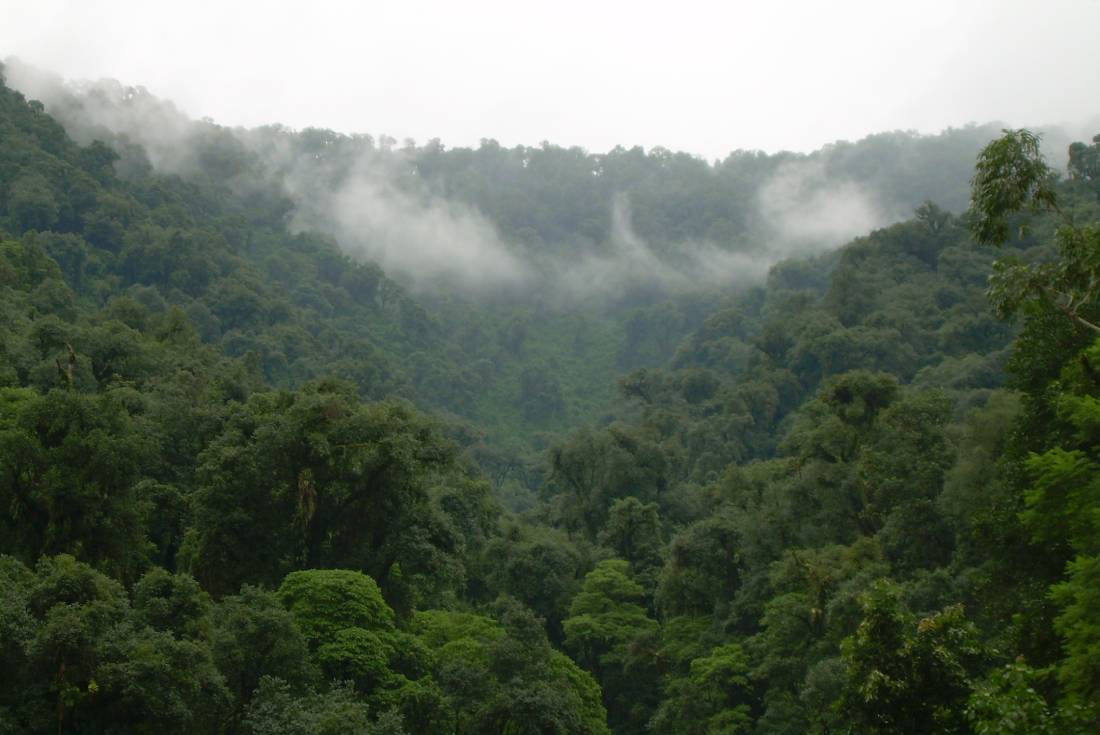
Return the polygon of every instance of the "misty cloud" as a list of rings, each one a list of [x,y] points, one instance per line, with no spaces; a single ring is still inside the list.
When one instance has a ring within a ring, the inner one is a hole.
[[[730,252],[708,242],[677,243],[664,257],[633,230],[628,197],[617,196],[611,209],[612,227],[610,239],[589,251],[568,255],[519,249],[504,241],[491,221],[474,208],[395,184],[394,165],[374,155],[364,155],[334,191],[310,190],[303,185],[311,176],[298,177],[292,170],[284,179],[288,194],[297,203],[292,227],[329,232],[350,252],[379,262],[387,272],[421,292],[442,286],[459,287],[469,291],[519,294],[537,297],[548,305],[563,306],[578,300],[613,299],[638,291],[672,292],[731,283],[741,284],[762,279],[771,265],[786,256],[781,253],[750,254]]]
[[[331,191],[310,191],[293,173],[285,179],[288,194],[298,206],[291,225],[298,229],[317,229],[333,233],[345,249],[377,261],[392,275],[424,287],[444,283],[478,289],[495,286],[522,286],[531,276],[529,266],[510,250],[489,220],[472,208],[430,195],[409,192],[395,186],[385,173],[388,167],[373,157],[355,163],[346,179]]]
[[[630,199],[624,195],[617,196],[613,205],[611,237],[604,250],[575,260],[552,264],[557,284],[573,298],[584,298],[601,292],[611,297],[632,289],[655,289],[669,293],[701,287],[736,286],[763,281],[772,265],[791,257],[813,255],[834,249],[871,230],[905,218],[906,212],[889,212],[867,188],[853,181],[831,180],[821,159],[799,159],[785,162],[757,189],[755,219],[760,223],[753,242],[744,250],[734,250],[710,241],[666,243],[660,252],[637,234],[632,225]]]
[[[86,145],[97,139],[117,143],[132,143],[142,148],[148,163],[162,173],[188,175],[199,170],[199,162],[192,141],[200,126],[214,126],[189,119],[170,102],[156,97],[143,87],[124,85],[113,79],[67,81],[58,76],[10,57],[4,60],[4,73],[10,86],[21,91],[27,98],[40,100],[76,142]]]
[[[785,161],[772,177],[759,188],[757,198],[760,214],[774,235],[769,250],[781,250],[784,256],[811,254],[832,247],[836,247],[862,234],[900,218],[887,213],[873,194],[856,182],[829,180],[822,160],[803,160]]]
[[[780,258],[772,258],[768,255],[731,252],[708,242],[678,243],[662,256],[636,233],[631,222],[631,212],[628,197],[621,195],[614,200],[612,215],[612,232],[605,249],[573,260],[563,260],[548,264],[555,274],[555,280],[563,294],[571,298],[589,298],[597,294],[613,298],[632,290],[654,290],[669,292],[726,284],[741,284],[762,279],[770,266]]]
[[[728,283],[756,281],[789,252],[766,249],[757,254],[733,253],[710,242],[673,243],[661,256],[631,228],[629,200],[624,194],[616,197],[610,213],[613,229],[608,240],[590,251],[565,255],[519,249],[501,238],[493,222],[472,207],[434,194],[401,176],[408,165],[399,152],[379,151],[369,144],[350,161],[328,161],[296,154],[284,135],[218,128],[209,121],[192,121],[172,105],[140,87],[127,87],[113,80],[70,82],[10,58],[5,67],[10,84],[30,97],[42,100],[76,141],[86,144],[97,138],[140,145],[155,171],[186,176],[197,172],[201,164],[200,133],[231,134],[280,185],[294,205],[290,228],[330,233],[349,254],[378,262],[387,272],[422,293],[444,286],[480,293],[517,293],[561,305],[577,299],[614,298],[641,290],[665,292]],[[798,190],[791,189],[782,215],[792,221],[798,209]]]
[[[289,224],[294,229],[330,233],[349,254],[377,261],[388,273],[422,293],[445,286],[476,294],[520,294],[562,304],[594,298],[615,298],[640,291],[672,292],[702,287],[737,285],[761,280],[773,264],[790,257],[820,253],[908,215],[911,208],[888,202],[865,184],[830,174],[825,156],[799,157],[783,161],[757,188],[745,220],[750,223],[737,244],[705,240],[648,242],[633,228],[630,197],[622,192],[609,203],[611,227],[605,242],[531,247],[508,241],[490,218],[473,206],[443,196],[417,177],[410,156],[383,143],[379,149],[368,136],[343,136],[325,131],[305,131],[302,135],[278,126],[248,130],[219,127],[210,121],[192,121],[171,104],[138,87],[127,87],[113,80],[71,83],[10,59],[5,67],[9,83],[31,97],[41,99],[79,143],[103,137],[123,146],[123,158],[143,154],[158,172],[187,176],[224,162],[223,183],[239,189],[258,185],[274,187],[293,204]],[[238,176],[239,171],[259,172],[261,179]]]

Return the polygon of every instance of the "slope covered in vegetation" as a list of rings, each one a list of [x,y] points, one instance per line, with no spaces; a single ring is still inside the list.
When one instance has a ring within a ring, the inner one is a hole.
[[[1098,141],[1071,147],[1068,179],[1051,177],[1027,133],[1011,133],[981,153],[972,210],[960,211],[982,137],[972,129],[936,138],[883,135],[809,156],[826,192],[834,174],[916,214],[862,235],[838,250],[784,259],[759,283],[733,276],[685,289],[698,253],[747,254],[789,239],[758,195],[795,156],[736,155],[714,165],[667,151],[616,150],[602,157],[558,148],[406,148],[318,131],[230,131],[205,123],[187,128],[195,158],[165,164],[152,136],[104,128],[77,98],[56,109],[80,144],[38,103],[0,86],[0,669],[0,732],[373,733],[1088,732],[1096,728],[1098,692],[1096,435]],[[401,270],[373,232],[355,258],[336,247],[350,236],[330,198],[296,196],[298,185],[335,193],[354,180],[356,193],[505,245],[531,281],[393,280],[363,252]],[[605,297],[553,295],[580,282],[567,259],[663,272]],[[380,196],[346,162],[405,171]],[[649,254],[623,260],[624,241]]]

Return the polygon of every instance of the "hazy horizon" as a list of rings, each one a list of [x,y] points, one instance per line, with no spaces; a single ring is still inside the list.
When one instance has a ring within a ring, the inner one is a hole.
[[[557,5],[554,12],[489,1],[457,7],[427,2],[366,9],[343,3],[314,3],[309,14],[281,12],[256,3],[164,5],[85,2],[19,3],[1,0],[0,58],[11,56],[70,80],[116,79],[173,102],[185,115],[236,128],[280,124],[296,129],[315,127],[425,142],[436,137],[447,147],[475,146],[484,138],[506,145],[550,143],[600,153],[619,145],[687,151],[712,161],[736,150],[810,152],[830,143],[898,129],[926,134],[994,121],[1013,126],[1057,124],[1085,132],[1100,112],[1091,96],[1100,79],[1091,30],[1100,26],[1100,2],[1060,0],[1046,4],[1039,15],[1021,2],[924,3],[914,7],[852,2],[822,6],[807,3],[715,9],[704,3],[683,3],[673,12],[650,4]]]

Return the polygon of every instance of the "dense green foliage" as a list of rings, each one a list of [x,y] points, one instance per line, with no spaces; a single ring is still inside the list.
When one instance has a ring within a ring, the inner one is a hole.
[[[39,104],[0,84],[0,671],[0,733],[523,733],[1094,732],[1100,722],[1100,293],[1100,139],[1071,146],[1067,179],[1050,170],[1027,131],[1009,131],[979,154],[977,128],[929,139],[893,133],[803,156],[738,153],[714,164],[662,150],[592,154],[550,146],[443,150],[312,130],[231,131],[206,123],[189,126],[187,156],[166,165],[153,142],[96,126],[74,96],[57,113],[81,145]],[[753,199],[761,183],[794,160],[829,172],[813,186],[857,178],[915,215],[859,237],[838,250],[777,263],[761,284],[662,286],[550,309],[546,288],[527,295],[404,288],[369,261],[343,255],[332,238],[290,226],[289,179],[335,188],[365,151],[381,167],[409,164],[394,186],[477,208],[513,246],[534,258],[606,251],[614,240],[616,202],[628,196],[633,230],[671,260],[706,241],[736,252],[763,251],[772,232]],[[972,205],[961,211],[975,156]]]

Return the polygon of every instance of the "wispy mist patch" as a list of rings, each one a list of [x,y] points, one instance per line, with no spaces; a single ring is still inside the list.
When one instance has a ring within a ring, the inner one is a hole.
[[[600,295],[611,298],[637,291],[671,292],[727,284],[742,284],[763,278],[773,261],[768,256],[728,251],[706,241],[675,243],[660,253],[636,233],[632,225],[629,198],[620,194],[613,202],[611,237],[602,250],[571,259],[563,259],[545,264],[556,274],[554,279],[563,294],[573,299],[589,298]]]
[[[723,286],[734,287],[762,281],[772,266],[787,258],[819,254],[835,248],[874,229],[904,218],[907,213],[889,211],[868,188],[852,181],[830,178],[822,161],[802,158],[784,162],[757,190],[753,220],[757,223],[745,242],[734,245],[706,240],[656,244],[646,242],[632,227],[630,200],[625,194],[614,198],[611,236],[603,251],[555,264],[556,281],[570,297],[583,298],[602,293],[613,297],[639,288],[669,292],[705,287]]]
[[[374,156],[363,156],[334,189],[317,191],[292,173],[285,180],[288,193],[298,206],[291,224],[294,228],[330,231],[348,251],[377,261],[390,273],[421,288],[447,284],[468,288],[521,287],[532,277],[529,266],[506,245],[491,222],[473,208],[426,193],[399,188],[388,171],[393,167]]]
[[[820,253],[907,215],[911,209],[885,200],[867,184],[832,173],[823,156],[786,159],[763,177],[745,206],[742,228],[735,243],[704,239],[674,242],[648,241],[633,227],[630,196],[621,192],[608,201],[611,226],[604,241],[550,242],[533,245],[510,241],[492,219],[472,205],[441,194],[439,188],[417,177],[412,155],[385,144],[377,148],[368,136],[341,136],[326,130],[295,132],[278,126],[251,130],[223,128],[210,121],[193,121],[172,105],[139,87],[127,87],[113,80],[71,83],[13,60],[6,61],[8,82],[28,96],[41,99],[79,143],[101,138],[122,147],[123,157],[146,159],[157,171],[186,176],[198,172],[244,193],[255,187],[268,187],[292,203],[289,225],[295,229],[328,232],[352,255],[377,261],[388,273],[420,292],[449,287],[473,294],[517,294],[563,304],[595,298],[616,298],[641,292],[671,292],[702,287],[733,286],[761,280],[772,265],[787,258]]]
[[[771,233],[768,250],[781,257],[811,254],[838,246],[858,236],[899,218],[896,214],[887,212],[874,194],[856,182],[830,179],[821,160],[800,160],[784,162],[770,179],[759,188],[757,198],[760,214]]]
[[[4,62],[5,74],[10,86],[20,91],[27,97],[41,101],[75,141],[84,145],[98,139],[120,144],[131,143],[141,148],[149,164],[162,173],[188,175],[199,171],[200,163],[193,141],[200,127],[215,127],[211,124],[193,121],[168,101],[158,98],[143,87],[125,85],[111,79],[71,81],[8,57]],[[125,156],[133,151],[119,150]]]

